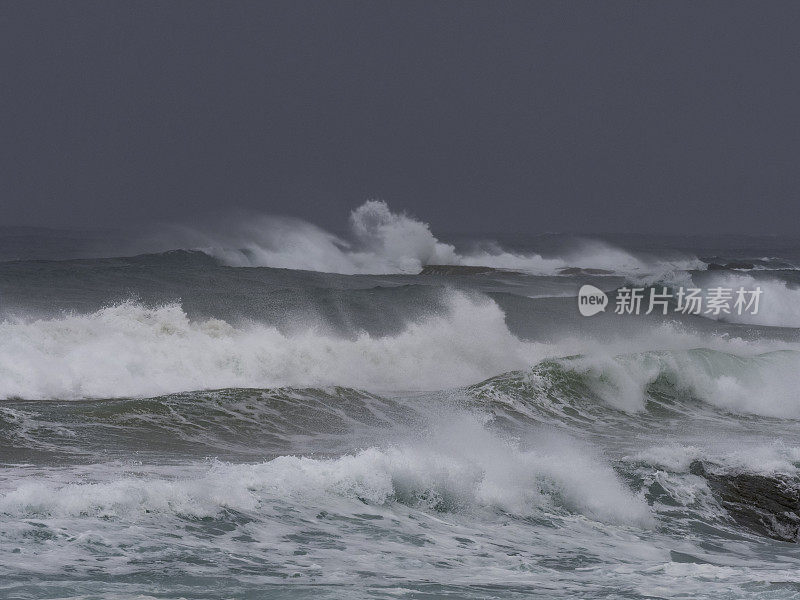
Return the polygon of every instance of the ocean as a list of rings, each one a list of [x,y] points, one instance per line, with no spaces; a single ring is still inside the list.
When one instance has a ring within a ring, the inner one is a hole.
[[[134,233],[0,228],[0,598],[382,598],[800,598],[800,434],[800,238],[721,236],[438,235],[418,219],[395,213],[382,202],[367,202],[352,213],[349,232],[340,235],[299,220],[258,217],[201,229],[174,229],[138,239]],[[761,290],[758,312],[683,313],[673,297],[682,289]],[[585,284],[608,294],[608,307],[592,316],[580,316],[577,295]],[[642,314],[615,311],[623,289],[643,289]],[[664,310],[644,311],[650,289],[674,295]]]

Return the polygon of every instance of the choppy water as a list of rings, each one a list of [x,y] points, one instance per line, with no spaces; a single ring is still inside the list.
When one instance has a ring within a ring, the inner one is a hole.
[[[649,598],[789,598],[799,596],[800,438],[799,241],[771,239],[622,238],[602,241],[553,236],[453,247],[433,237],[423,224],[370,205],[355,214],[353,238],[341,239],[305,224],[266,221],[213,240],[206,233],[179,249],[114,258],[114,240],[31,230],[6,230],[0,238],[0,597],[17,598],[521,598],[526,597]],[[575,292],[586,282],[608,291],[630,282],[763,287],[761,314],[712,320],[702,316],[578,316]],[[733,261],[749,262],[748,268],[707,269]]]

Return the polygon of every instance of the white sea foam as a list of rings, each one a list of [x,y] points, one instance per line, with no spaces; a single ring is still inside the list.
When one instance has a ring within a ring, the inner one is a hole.
[[[663,261],[642,258],[598,240],[576,240],[573,247],[554,257],[547,257],[534,253],[511,252],[494,243],[486,244],[480,249],[469,252],[458,252],[453,245],[441,241],[432,233],[428,224],[407,215],[392,212],[386,203],[381,201],[367,201],[350,214],[350,235],[345,239],[301,220],[276,217],[251,217],[226,225],[227,233],[213,232],[191,232],[183,243],[193,244],[233,266],[259,266],[320,271],[348,274],[417,273],[427,264],[482,266],[548,275],[569,267],[591,268],[629,274],[660,273],[677,269],[701,269],[706,265],[692,256]]]
[[[217,319],[191,321],[178,303],[152,308],[131,301],[111,306],[90,314],[29,321],[19,319],[0,322],[0,397],[63,398],[150,396],[186,390],[231,387],[323,386],[340,385],[376,390],[438,389],[463,385],[504,371],[526,367],[543,356],[539,346],[518,340],[507,328],[502,310],[491,300],[454,293],[447,298],[445,311],[410,323],[397,335],[378,337],[363,333],[354,338],[339,337],[311,328],[288,334],[266,324],[252,323],[235,326]]]
[[[734,290],[734,299],[736,290],[743,288],[747,291],[752,291],[759,287],[762,291],[759,301],[759,309],[757,314],[750,314],[749,310],[740,315],[732,308],[730,314],[722,313],[716,317],[731,322],[773,326],[800,327],[800,289],[790,286],[787,282],[774,279],[755,278],[749,275],[740,273],[717,273],[713,275],[707,274],[704,289],[720,287]]]
[[[17,517],[45,516],[50,517],[81,516],[122,518],[151,513],[166,513],[197,517],[213,517],[225,508],[244,512],[259,511],[263,503],[280,500],[299,505],[326,504],[326,497],[341,497],[359,504],[382,505],[397,502],[411,506],[447,512],[489,507],[525,517],[540,509],[576,512],[602,522],[650,526],[653,522],[647,504],[624,485],[610,465],[602,460],[590,447],[575,440],[547,436],[532,448],[523,450],[515,443],[503,440],[485,429],[475,416],[451,414],[452,418],[420,441],[382,448],[373,447],[334,459],[283,456],[259,464],[231,464],[216,461],[204,474],[178,480],[161,477],[120,477],[92,483],[77,483],[34,477],[0,493],[0,513]]]
[[[595,354],[568,361],[569,368],[588,376],[593,389],[610,405],[621,410],[632,412],[644,410],[647,399],[647,387],[662,376],[676,391],[732,412],[777,417],[800,418],[800,353],[795,350],[782,350],[750,356],[740,356],[708,349],[648,352],[615,356]]]
[[[639,451],[626,459],[630,461],[641,461],[653,466],[677,473],[687,473],[692,462],[696,460],[709,461],[725,469],[770,475],[778,474],[797,475],[800,462],[800,447],[786,445],[779,440],[770,444],[742,444],[745,438],[738,438],[734,441],[728,438],[721,440],[710,439],[701,444],[700,440],[691,445],[679,444],[670,444],[653,446]]]
[[[250,322],[234,325],[218,319],[190,320],[179,304],[149,307],[132,301],[110,306],[90,314],[76,314],[41,320],[10,319],[0,322],[0,398],[67,399],[161,395],[181,391],[235,387],[314,387],[339,385],[376,391],[445,389],[464,386],[507,371],[525,369],[546,358],[582,354],[582,358],[570,361],[570,367],[594,377],[596,391],[611,406],[633,412],[644,409],[647,386],[663,373],[675,380],[676,387],[730,411],[782,417],[800,417],[800,354],[792,343],[766,341],[757,343],[721,336],[703,336],[668,325],[642,331],[639,336],[615,336],[612,331],[601,339],[565,338],[550,344],[527,342],[511,334],[499,305],[485,297],[454,292],[445,295],[444,310],[408,323],[399,334],[376,336],[365,333],[345,338],[315,327],[287,332],[263,323]],[[707,350],[691,350],[704,345]]]

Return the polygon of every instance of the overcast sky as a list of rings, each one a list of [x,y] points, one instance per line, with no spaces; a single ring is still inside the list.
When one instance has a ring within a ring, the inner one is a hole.
[[[150,221],[187,221],[232,207],[297,216],[334,229],[344,227],[348,211],[371,197],[432,223],[434,230],[456,232],[595,231],[795,233],[800,213],[800,3],[794,2],[297,2],[53,2],[5,0],[0,9],[0,225],[121,226]]]

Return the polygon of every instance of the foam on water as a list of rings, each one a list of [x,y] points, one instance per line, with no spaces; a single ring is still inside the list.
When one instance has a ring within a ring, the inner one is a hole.
[[[386,203],[381,201],[368,201],[350,213],[350,237],[344,238],[302,221],[275,217],[252,217],[227,227],[237,233],[227,235],[193,232],[187,236],[195,245],[232,266],[259,266],[309,270],[348,274],[417,273],[427,264],[481,266],[520,271],[535,274],[555,274],[568,267],[592,268],[621,273],[659,273],[676,269],[703,269],[706,264],[695,257],[685,256],[666,260],[646,259],[597,240],[575,240],[572,247],[556,256],[547,257],[531,252],[525,253],[508,251],[495,243],[489,243],[469,252],[458,252],[453,245],[440,241],[431,231],[428,224],[407,215],[392,212]]]
[[[15,467],[0,475],[0,513],[4,538],[0,558],[6,587],[23,576],[45,582],[52,576],[70,587],[101,568],[125,583],[119,590],[129,593],[163,581],[175,592],[196,583],[195,575],[227,577],[236,572],[229,595],[277,584],[334,584],[347,596],[360,595],[351,587],[356,579],[363,585],[384,585],[387,572],[411,596],[421,581],[454,586],[459,597],[483,597],[486,589],[457,586],[489,586],[504,598],[539,588],[552,590],[552,595],[605,597],[618,588],[633,598],[648,589],[663,597],[668,589],[691,597],[744,596],[748,587],[766,581],[792,581],[793,548],[781,546],[775,555],[759,556],[753,537],[724,538],[729,525],[702,479],[682,472],[663,473],[642,466],[643,489],[635,493],[597,448],[573,438],[535,430],[524,443],[492,432],[478,414],[450,413],[415,440],[371,447],[332,458],[283,456],[260,463],[234,464],[216,460],[177,467],[164,465],[101,464],[63,469]],[[645,499],[648,488],[663,490],[656,501]],[[690,528],[701,518],[707,529]]]
[[[582,376],[591,389],[611,407],[628,412],[638,412],[646,409],[649,387],[660,382],[667,386],[670,394],[697,399],[721,409],[735,413],[787,418],[800,418],[800,352],[793,350],[783,350],[748,356],[741,356],[709,349],[692,349],[669,351],[653,351],[615,356],[595,354],[562,361],[567,369]]]
[[[266,324],[250,323],[235,326],[218,319],[191,321],[178,303],[152,308],[131,301],[111,306],[94,313],[30,321],[19,319],[0,322],[0,397],[55,398],[154,396],[178,391],[232,387],[307,387],[337,385],[373,389],[437,389],[452,387],[534,363],[541,355],[540,346],[520,341],[509,332],[499,307],[488,299],[456,293],[446,296],[444,312],[408,324],[400,334],[378,337],[363,333],[354,338],[340,337],[315,328],[286,333]]]
[[[793,331],[688,318],[617,319],[613,314],[582,321],[571,298],[522,298],[534,285],[567,291],[582,271],[548,278],[442,269],[430,277],[353,277],[228,268],[202,254],[177,253],[120,260],[10,264],[3,266],[3,292],[11,291],[0,334],[0,597],[130,597],[140,594],[204,597],[529,597],[532,589],[549,597],[791,597],[797,593],[799,548],[738,521],[720,496],[721,485],[745,509],[784,518],[757,495],[735,494],[738,480],[780,499],[780,482],[796,483],[800,470],[796,426],[800,413],[800,351]],[[543,255],[483,245],[469,251],[442,242],[421,222],[372,201],[353,212],[350,233],[339,237],[308,224],[282,219],[252,220],[227,235],[194,240],[230,265],[305,268],[343,273],[414,273],[427,264],[482,265],[552,275],[564,267],[604,268],[637,281],[765,286],[760,325],[796,325],[794,294],[795,273],[686,272],[697,260],[661,260],[586,241]],[[443,281],[492,295],[446,291],[436,295]],[[87,307],[84,313],[53,314],[55,306]],[[260,311],[265,289],[282,302]],[[97,306],[129,294],[148,299]],[[592,279],[609,291],[622,278]],[[374,333],[351,334],[362,324]],[[309,311],[307,298],[325,308]]]
[[[705,289],[719,287],[733,289],[735,299],[735,290],[742,288],[747,291],[752,291],[761,288],[762,293],[759,299],[759,312],[755,315],[746,310],[740,315],[732,309],[730,314],[723,313],[716,317],[730,322],[772,326],[793,327],[800,327],[800,289],[790,286],[786,281],[770,278],[758,278],[742,273],[730,273],[716,274],[708,276],[708,280],[704,285]]]
[[[287,331],[259,322],[230,323],[218,319],[190,320],[178,303],[149,307],[132,301],[110,306],[93,313],[32,320],[13,318],[0,322],[0,398],[63,399],[157,396],[182,391],[241,387],[254,388],[344,386],[375,391],[400,390],[434,390],[461,387],[509,371],[529,368],[545,358],[583,354],[566,366],[592,379],[595,392],[614,408],[633,412],[645,409],[647,386],[662,376],[670,377],[676,389],[731,412],[799,418],[800,354],[794,344],[777,341],[750,342],[727,336],[701,335],[671,324],[645,329],[636,337],[609,334],[601,339],[566,337],[549,344],[529,342],[513,336],[497,303],[482,295],[449,292],[443,295],[443,309],[409,322],[398,334],[379,336],[362,333],[351,338],[335,334],[321,326]]]
[[[564,438],[547,435],[532,449],[521,449],[517,443],[500,438],[486,430],[475,416],[455,416],[440,425],[425,438],[410,444],[373,447],[334,459],[283,456],[259,464],[232,464],[215,461],[204,474],[188,479],[125,477],[90,483],[70,483],[39,477],[25,478],[11,489],[0,492],[0,514],[17,517],[91,516],[95,518],[126,517],[148,513],[166,513],[195,517],[215,517],[223,508],[246,512],[259,510],[262,504],[276,498],[293,503],[316,503],[331,495],[363,503],[379,505],[395,502],[436,511],[470,510],[477,507],[500,510],[523,516],[543,510],[569,510],[603,522],[652,526],[648,505],[626,488],[615,473],[588,445]]]
[[[787,445],[780,441],[742,445],[740,440],[732,444],[730,439],[721,440],[707,439],[704,444],[690,445],[672,443],[652,446],[637,452],[625,459],[632,461],[639,461],[675,473],[688,473],[692,462],[697,460],[708,461],[719,467],[734,471],[768,475],[781,474],[796,476],[800,471],[800,447]]]

